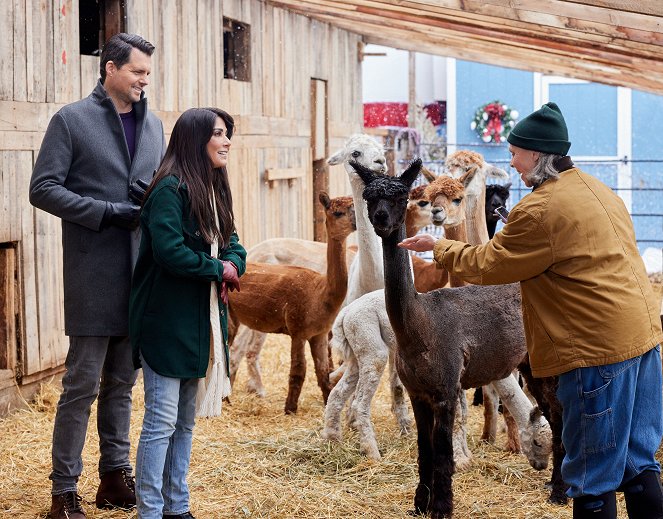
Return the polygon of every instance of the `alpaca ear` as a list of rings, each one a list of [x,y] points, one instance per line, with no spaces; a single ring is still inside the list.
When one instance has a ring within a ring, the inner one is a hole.
[[[503,185],[503,186],[505,190],[509,190],[512,184],[511,182],[508,183]]]
[[[416,158],[418,159],[413,160],[408,167],[399,178],[409,188],[416,179],[420,172],[423,166],[420,158]]]
[[[348,165],[349,164],[360,177],[364,183],[366,185],[370,184],[376,177],[381,176],[375,174],[369,169],[359,163],[355,161],[349,161]]]
[[[465,188],[471,183],[477,173],[480,169],[480,166],[476,165],[473,165],[463,174],[457,179],[462,183]]]
[[[328,210],[331,205],[331,200],[327,193],[323,191],[319,193],[319,200],[322,205]]]
[[[330,165],[337,165],[342,163],[344,158],[344,149],[341,149],[335,153],[327,159],[327,163]]]

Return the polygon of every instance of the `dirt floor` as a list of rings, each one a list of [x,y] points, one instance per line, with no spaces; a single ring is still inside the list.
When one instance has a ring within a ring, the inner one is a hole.
[[[197,420],[189,480],[193,514],[198,518],[261,518],[280,519],[303,518],[405,518],[410,508],[417,479],[415,434],[400,438],[392,413],[385,376],[373,404],[373,417],[383,460],[379,462],[370,461],[359,455],[356,434],[346,429],[343,443],[330,444],[320,438],[323,410],[322,399],[309,358],[308,374],[296,416],[283,415],[289,364],[289,341],[286,336],[269,336],[263,353],[262,366],[267,396],[261,399],[245,391],[245,373],[243,365],[231,399],[220,418]],[[482,423],[481,408],[471,407],[469,444],[474,456],[473,468],[454,477],[455,518],[551,519],[572,517],[570,505],[560,507],[546,504],[548,493],[544,486],[550,475],[550,468],[539,473],[531,469],[523,456],[504,453],[505,436],[501,432],[495,445],[483,444],[479,439]],[[45,518],[50,504],[50,446],[55,406],[59,392],[55,385],[47,384],[28,409],[15,412],[0,421],[0,517]],[[99,511],[94,508],[94,496],[98,482],[96,471],[98,437],[91,426],[84,454],[84,470],[79,486],[88,518],[133,518],[135,513]],[[135,390],[132,430],[132,453],[134,457],[142,419],[142,384],[140,380]],[[620,518],[626,518],[624,506],[620,501]],[[96,420],[96,407],[89,423]],[[657,289],[662,294],[663,286],[659,282]]]

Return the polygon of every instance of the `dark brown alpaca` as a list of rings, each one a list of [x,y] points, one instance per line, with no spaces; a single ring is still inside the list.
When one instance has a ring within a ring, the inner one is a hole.
[[[415,514],[429,513],[432,519],[451,517],[453,509],[452,477],[454,472],[452,433],[457,400],[462,389],[481,386],[509,376],[522,360],[526,352],[518,285],[492,286],[469,286],[436,290],[422,294],[416,292],[409,267],[408,252],[397,245],[405,238],[404,221],[409,188],[420,171],[421,161],[417,160],[399,177],[379,177],[357,164],[353,165],[366,185],[363,195],[368,207],[369,218],[376,232],[382,239],[385,274],[385,299],[387,312],[397,341],[396,364],[398,373],[410,397],[417,425],[419,481],[414,498]]]
[[[285,405],[285,413],[296,413],[298,402],[306,372],[305,343],[309,342],[314,362],[318,384],[321,389],[325,403],[331,389],[329,377],[328,333],[346,295],[348,279],[346,260],[346,239],[356,228],[352,197],[342,197],[331,199],[324,192],[318,197],[325,208],[327,237],[327,271],[324,275],[310,269],[286,265],[276,265],[260,263],[247,263],[246,271],[241,280],[241,292],[231,292],[229,310],[231,320],[245,325],[254,330],[267,333],[283,333],[291,336],[291,361],[288,394]]]

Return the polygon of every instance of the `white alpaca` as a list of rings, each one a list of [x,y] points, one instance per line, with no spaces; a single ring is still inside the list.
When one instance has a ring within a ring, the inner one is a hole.
[[[357,252],[348,248],[349,284],[348,292],[344,304],[348,302],[353,286],[360,294],[384,286],[381,243],[373,231],[368,220],[365,203],[361,195],[363,184],[352,168],[347,165],[348,161],[353,160],[378,173],[384,173],[386,169],[386,159],[383,147],[373,137],[363,134],[352,135],[345,143],[344,147],[329,158],[327,163],[334,165],[344,163],[352,187],[358,234]],[[326,244],[304,240],[276,238],[262,242],[250,250],[247,255],[247,261],[303,266],[322,273],[326,272]],[[241,359],[246,355],[248,376],[247,389],[262,396],[266,393],[260,377],[259,355],[267,335],[253,330],[241,325],[238,330],[231,349],[231,356],[229,366],[233,384]],[[379,264],[379,271],[369,266],[374,263]],[[359,262],[363,263],[362,269],[354,267]],[[337,380],[332,377],[332,384]],[[357,261],[351,260],[355,255]],[[355,292],[353,299],[357,297]]]
[[[362,295],[384,287],[382,248],[380,240],[373,230],[368,218],[366,204],[362,196],[364,184],[348,163],[353,160],[362,164],[372,163],[372,170],[379,173],[386,173],[386,160],[383,148],[373,137],[363,134],[356,134],[349,138],[342,149],[333,154],[327,161],[330,165],[344,164],[351,186],[354,201],[357,226],[357,244],[358,248],[356,258],[350,268],[345,304],[350,303]]]

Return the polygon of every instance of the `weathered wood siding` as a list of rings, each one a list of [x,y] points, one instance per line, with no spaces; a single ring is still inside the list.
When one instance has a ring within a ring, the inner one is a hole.
[[[150,108],[162,118],[168,135],[181,111],[197,106],[219,106],[232,114],[238,122],[229,165],[238,229],[247,247],[267,238],[285,236],[313,239],[311,78],[326,80],[329,117],[326,130],[329,150],[334,151],[351,134],[361,130],[362,118],[360,66],[357,55],[360,36],[256,0],[127,0],[127,31],[140,34],[157,46],[152,61],[151,83],[147,90]],[[12,290],[13,304],[18,305],[17,328],[3,327],[15,334],[16,352],[0,354],[15,363],[14,377],[0,377],[0,398],[16,376],[26,385],[62,368],[68,344],[63,332],[60,220],[29,205],[27,189],[33,165],[50,118],[60,107],[88,95],[97,82],[99,59],[79,54],[78,0],[8,0],[0,6],[0,173],[0,197],[3,203],[0,224],[0,243],[13,250],[3,255],[4,270],[15,264],[15,288],[6,283],[0,290]],[[251,80],[247,82],[223,79],[223,16],[250,25],[251,43]],[[335,166],[330,173],[330,192],[332,196],[350,193],[344,169]],[[278,170],[283,177],[291,170],[299,176],[267,182],[265,171]]]

